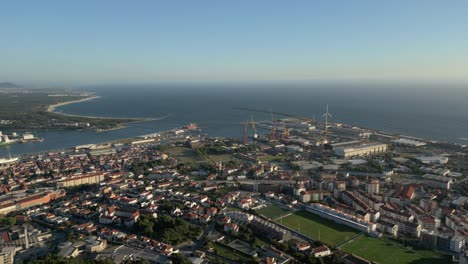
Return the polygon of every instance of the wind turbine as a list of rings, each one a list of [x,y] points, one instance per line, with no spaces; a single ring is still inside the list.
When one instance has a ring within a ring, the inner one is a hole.
[[[325,136],[322,143],[324,144],[328,143],[328,118],[333,118],[331,114],[329,112],[329,107],[327,103],[326,108],[326,113],[321,117],[325,118]]]

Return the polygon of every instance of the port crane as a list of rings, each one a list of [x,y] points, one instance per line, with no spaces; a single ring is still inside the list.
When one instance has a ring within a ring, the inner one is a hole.
[[[253,115],[251,115],[251,124],[253,131],[253,138],[258,138],[258,136],[255,124],[253,117]]]
[[[245,146],[248,142],[248,137],[247,135],[249,122],[245,121],[247,122],[244,122],[243,135],[243,143]]]
[[[272,124],[271,137],[272,139],[276,139],[276,123],[273,111],[271,110],[269,111],[271,112]]]
[[[282,123],[283,127],[283,137],[285,138],[289,137],[289,130],[287,129],[285,121],[283,119]]]

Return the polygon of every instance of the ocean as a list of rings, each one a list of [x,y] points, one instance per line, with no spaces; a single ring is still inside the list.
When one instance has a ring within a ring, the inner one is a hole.
[[[56,111],[65,113],[90,116],[163,118],[161,120],[130,124],[124,129],[104,132],[84,131],[32,131],[36,136],[44,138],[44,142],[11,145],[6,147],[0,147],[0,156],[17,155],[55,150],[78,145],[101,142],[147,134],[183,126],[189,123],[197,123],[209,136],[242,137],[243,128],[240,124],[252,117],[256,120],[271,120],[270,113],[241,110],[237,108],[245,108],[286,113],[306,117],[320,119],[328,103],[333,122],[338,122],[412,136],[463,144],[468,143],[468,86],[459,85],[427,84],[376,83],[366,82],[361,83],[299,82],[251,83],[173,84],[141,85],[111,85],[85,88],[96,93],[100,97],[94,100],[58,107]],[[276,118],[285,118],[279,114]]]

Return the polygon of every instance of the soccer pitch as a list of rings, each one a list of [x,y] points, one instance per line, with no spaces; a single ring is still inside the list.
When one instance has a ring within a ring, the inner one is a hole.
[[[346,226],[338,224],[334,222],[319,217],[311,213],[305,211],[301,211],[301,212],[293,214],[289,216],[283,218],[282,221],[278,220],[277,222],[282,222],[282,224],[291,228],[297,230],[306,235],[318,240],[322,241],[331,246],[335,246],[341,242],[343,242],[352,238],[361,232]]]
[[[329,245],[334,246],[343,242],[351,240],[350,242],[343,245],[340,249],[344,251],[361,257],[365,259],[383,264],[418,263],[451,263],[451,258],[433,251],[425,250],[415,250],[407,248],[396,242],[386,239],[373,238],[362,234],[358,236],[360,232],[349,227],[319,217],[306,211],[301,212],[282,218],[282,224],[296,230],[300,230],[300,232],[313,238],[321,241]]]
[[[386,239],[382,239],[362,236],[341,247],[342,250],[372,261],[375,261],[382,264],[416,263],[451,263],[451,260],[449,256],[442,255],[436,252],[427,250],[414,250],[407,248],[396,242]]]
[[[257,210],[257,213],[265,216],[266,217],[273,219],[276,219],[280,217],[291,213],[291,211],[284,209],[277,205],[273,205],[275,204],[265,207],[261,208],[262,209]]]

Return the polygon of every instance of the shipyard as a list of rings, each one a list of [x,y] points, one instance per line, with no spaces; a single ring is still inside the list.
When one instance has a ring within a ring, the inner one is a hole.
[[[3,36],[0,64],[0,264],[468,264],[468,33],[468,1],[90,1],[42,1],[2,1],[0,21]]]
[[[463,258],[468,231],[466,227],[468,166],[462,156],[468,150],[460,145],[447,146],[430,140],[419,139],[332,122],[333,116],[327,106],[320,121],[289,115],[282,119],[280,113],[271,113],[271,120],[255,120],[253,112],[239,126],[239,138],[210,137],[194,123],[178,128],[105,143],[80,145],[72,148],[18,157],[8,157],[0,159],[0,174],[3,178],[0,212],[9,219],[30,219],[28,230],[44,228],[67,230],[69,236],[54,240],[40,236],[28,244],[17,240],[16,259],[25,258],[33,248],[41,248],[44,242],[61,244],[57,252],[50,248],[43,251],[66,257],[99,259],[112,254],[114,263],[133,255],[152,263],[167,263],[177,255],[209,264],[217,257],[236,263],[254,259],[264,263],[274,260],[307,262],[317,258],[342,260],[359,259],[360,263],[389,263],[380,255],[371,255],[353,246],[355,240],[370,243],[394,243],[388,250],[408,259],[418,259],[420,248],[437,250],[430,257],[436,262]],[[157,235],[156,228],[160,219],[176,221],[194,231],[187,237]],[[81,241],[86,246],[91,235],[94,240],[88,250],[68,241]],[[124,252],[111,244],[124,243],[127,248]],[[221,248],[239,254],[221,253]],[[407,254],[403,242],[413,253]],[[13,237],[13,233],[6,228],[5,233]]]

